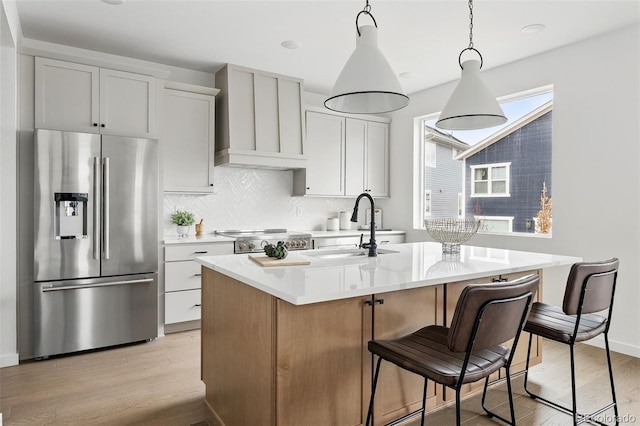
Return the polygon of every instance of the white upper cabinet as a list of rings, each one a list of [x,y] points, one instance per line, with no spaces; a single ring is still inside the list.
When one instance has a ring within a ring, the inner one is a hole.
[[[308,157],[306,171],[306,186],[303,190],[306,195],[324,195],[328,196],[344,194],[345,185],[344,162],[345,138],[345,118],[340,116],[307,111],[306,116],[307,139],[306,144]]]
[[[63,61],[37,57],[35,61],[35,120],[36,128],[126,136],[150,138],[155,137],[156,98],[155,77],[101,68]]]
[[[215,138],[215,94],[217,89],[203,87],[198,90],[196,86],[166,82],[164,92],[164,110],[162,124],[162,142],[164,162],[164,192],[200,193],[213,193],[213,177]]]
[[[216,165],[228,164],[270,168],[299,168],[305,166],[306,154],[304,149],[302,100],[303,84],[302,80],[228,64],[216,73],[216,85],[221,91],[217,98]]]
[[[294,195],[341,196],[355,196],[366,191],[373,196],[384,197],[389,196],[389,122],[383,119],[369,120],[352,118],[337,114],[307,111],[306,116],[306,147],[308,158],[306,170],[295,170],[294,175]]]

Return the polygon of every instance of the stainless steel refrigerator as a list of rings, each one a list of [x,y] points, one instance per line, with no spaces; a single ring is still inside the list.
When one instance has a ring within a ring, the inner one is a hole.
[[[158,297],[157,288],[158,254],[158,145],[156,140],[43,130],[39,129],[35,133],[34,205],[34,357],[42,357],[157,338]]]

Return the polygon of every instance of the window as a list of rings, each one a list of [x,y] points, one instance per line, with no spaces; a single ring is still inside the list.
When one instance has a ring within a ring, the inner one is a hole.
[[[435,142],[425,141],[424,144],[425,145],[424,150],[424,163],[425,167],[430,167],[434,168],[437,167],[436,162],[436,149],[437,147]]]
[[[503,125],[486,129],[446,131],[438,129],[435,125],[440,113],[434,112],[414,118],[413,145],[413,221],[415,229],[424,229],[424,217],[482,218],[483,224],[479,232],[504,234],[525,234],[538,237],[551,237],[551,227],[545,225],[543,234],[540,226],[536,226],[535,218],[542,216],[552,221],[551,201],[552,195],[552,155],[553,87],[549,85],[515,94],[498,99],[509,121]]]
[[[427,217],[431,216],[431,190],[426,190],[425,192],[424,205],[424,216]]]
[[[481,222],[479,230],[483,232],[500,233],[508,233],[512,232],[513,228],[513,217],[484,216],[475,216],[476,219],[480,219]]]
[[[509,183],[510,163],[503,164],[499,164],[476,166],[471,166],[471,174],[472,178],[471,185],[471,197],[488,196],[509,196]]]

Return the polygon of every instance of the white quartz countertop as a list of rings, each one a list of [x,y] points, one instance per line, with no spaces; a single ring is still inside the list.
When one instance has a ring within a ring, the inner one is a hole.
[[[228,242],[232,242],[236,240],[229,237],[221,236],[214,234],[204,234],[201,236],[190,235],[186,237],[170,236],[165,236],[163,242],[163,243],[167,245],[180,244],[188,244],[209,243]]]
[[[363,256],[347,258],[325,258],[312,256],[313,252],[328,252],[332,250],[322,250],[291,252],[288,257],[310,261],[310,265],[265,267],[260,266],[243,254],[199,257],[195,259],[200,264],[295,305],[301,305],[348,298],[485,277],[572,264],[582,260],[577,257],[468,246],[462,246],[460,255],[453,259],[443,257],[440,244],[432,242],[384,245],[384,251],[393,250],[394,253],[380,254],[376,259]]]
[[[361,229],[363,230],[354,229],[352,230],[325,231],[301,231],[311,234],[312,238],[335,237],[344,237],[359,236],[363,233],[367,238],[370,233],[369,229]],[[376,235],[401,235],[405,234],[405,231],[399,230],[392,230],[387,229],[383,230],[375,230]]]
[[[212,233],[208,233],[197,237],[194,235],[190,235],[187,237],[179,237],[176,235],[168,235],[163,238],[163,243],[167,245],[180,244],[210,243],[234,241],[234,238],[222,236]],[[351,230],[325,231],[311,231],[307,230],[303,231],[294,230],[290,232],[301,232],[311,234],[312,238],[346,237],[359,236],[362,234],[369,235],[369,230],[360,230],[355,229]],[[405,231],[397,230],[376,230],[376,234],[384,235],[405,234]]]

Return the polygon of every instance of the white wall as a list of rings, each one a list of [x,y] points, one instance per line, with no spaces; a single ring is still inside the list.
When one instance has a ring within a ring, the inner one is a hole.
[[[550,84],[554,86],[553,139],[553,202],[554,230],[552,239],[512,236],[478,235],[470,242],[475,245],[504,247],[512,249],[580,256],[585,260],[596,260],[617,256],[621,261],[610,336],[612,350],[640,357],[640,235],[640,26],[635,26],[482,72],[485,82],[498,97]],[[408,229],[412,227],[412,189],[415,184],[412,171],[413,117],[441,111],[456,81],[411,95],[409,107],[392,114],[391,140],[391,199],[379,201],[385,215],[385,226]],[[544,277],[544,301],[561,304],[567,271],[552,271]],[[407,233],[407,241],[428,240],[425,231],[416,230]],[[485,64],[490,64],[491,58],[485,58]]]
[[[0,367],[15,364],[18,358],[17,351],[16,302],[16,224],[17,208],[15,203],[16,197],[16,96],[16,41],[19,37],[16,25],[17,17],[15,10],[15,4],[9,5],[1,4],[0,11],[0,171],[0,197],[3,206],[0,212]]]

